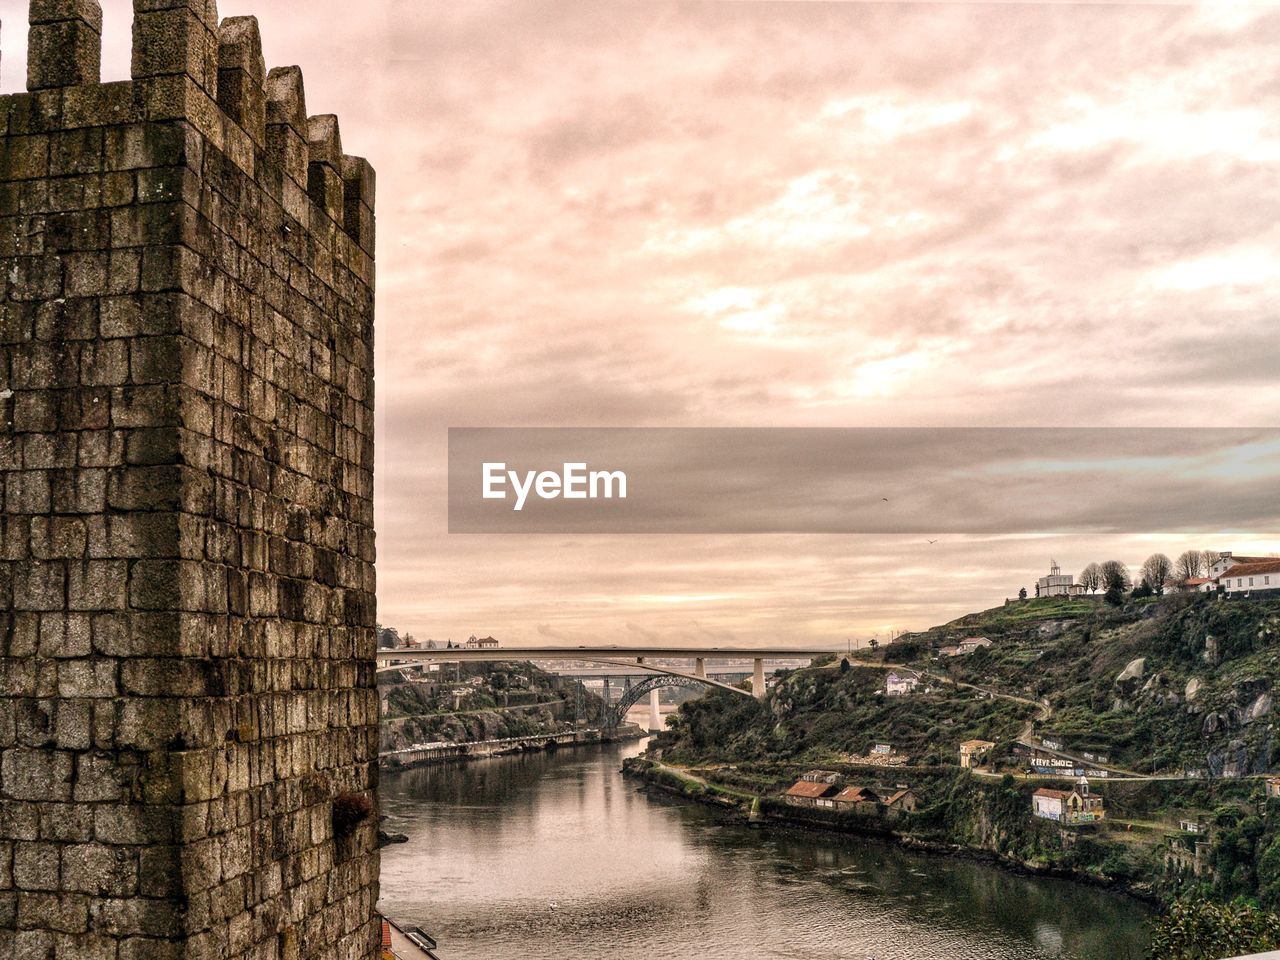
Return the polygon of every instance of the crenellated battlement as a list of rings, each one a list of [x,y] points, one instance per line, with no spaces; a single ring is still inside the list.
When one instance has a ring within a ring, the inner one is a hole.
[[[335,115],[307,116],[302,71],[296,66],[266,69],[256,17],[218,18],[216,0],[133,0],[131,81],[101,83],[102,10],[98,0],[30,0],[27,93],[3,97],[5,115],[35,115],[35,126],[28,129],[10,127],[8,133],[47,133],[134,122],[186,119],[255,179],[266,182],[280,176],[281,203],[299,222],[308,223],[307,199],[337,225],[367,257],[374,255],[374,170],[364,158],[343,154]],[[36,104],[15,108],[20,101],[36,100]]]

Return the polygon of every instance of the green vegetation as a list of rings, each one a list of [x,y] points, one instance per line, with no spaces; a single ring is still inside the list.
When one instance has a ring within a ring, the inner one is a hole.
[[[1194,900],[1174,904],[1155,924],[1152,937],[1151,954],[1159,960],[1216,960],[1221,957],[1255,953],[1280,947],[1280,916],[1260,910],[1247,902],[1225,904]]]
[[[483,663],[449,664],[437,672],[405,677],[395,673],[380,677],[379,692],[386,705],[381,730],[381,750],[386,753],[418,743],[475,741],[530,736],[570,729],[576,702],[576,682],[546,672],[525,661]],[[598,719],[603,705],[598,696],[583,690],[583,719],[592,722]]]
[[[906,663],[950,678],[1046,702],[1053,713],[1045,728],[1064,735],[1073,746],[1108,752],[1113,762],[1146,773],[1205,769],[1214,776],[1265,772],[1280,761],[1280,744],[1273,735],[1272,690],[1280,681],[1280,600],[1218,600],[1203,594],[1178,594],[1127,602],[1120,608],[1090,598],[1053,598],[1015,602],[903,638],[862,660]],[[993,639],[993,647],[965,657],[935,659],[938,648],[973,634]],[[1133,677],[1118,680],[1127,667],[1142,660]]]
[[[1280,747],[1272,698],[1280,679],[1280,601],[1152,591],[1137,599],[1125,592],[1113,606],[1101,596],[1020,600],[856,653],[848,667],[841,660],[784,675],[762,702],[714,692],[682,706],[652,749],[667,762],[686,766],[704,792],[715,787],[752,798],[762,814],[991,852],[1014,863],[1125,886],[1171,903],[1219,904],[1178,908],[1161,929],[1162,957],[1193,957],[1197,936],[1246,949],[1268,945],[1280,906],[1280,801],[1266,799],[1263,775],[1280,767]],[[1025,778],[1026,762],[1011,755],[1016,741],[1050,732],[1071,751],[1108,754],[1110,765],[1159,779],[1093,779],[1092,789],[1106,800],[1106,821],[1069,829],[1031,816],[1031,794],[1040,786],[1068,787],[1069,781]],[[850,783],[879,787],[908,782],[921,801],[917,811],[894,819],[784,806],[781,795],[799,772],[814,765],[839,770]],[[958,744],[969,738],[996,742],[990,756],[1014,776],[980,775],[958,769]],[[920,672],[923,682],[914,694],[891,698],[882,693],[887,672],[905,667]],[[909,762],[896,767],[873,766],[865,757],[873,743],[888,743]],[[993,644],[967,656],[947,657],[940,649],[979,635]],[[1205,825],[1206,832],[1183,832],[1181,820]]]
[[[664,755],[678,762],[769,760],[827,763],[867,754],[875,743],[887,743],[916,764],[933,765],[955,761],[957,743],[967,739],[982,738],[1000,742],[1012,740],[1034,714],[1036,707],[991,697],[980,692],[938,683],[927,693],[922,688],[909,698],[890,698],[883,693],[886,671],[838,668],[797,671],[781,681],[764,703],[721,692],[710,693],[686,704],[672,717],[670,733],[662,739]],[[911,709],[902,709],[908,699]]]

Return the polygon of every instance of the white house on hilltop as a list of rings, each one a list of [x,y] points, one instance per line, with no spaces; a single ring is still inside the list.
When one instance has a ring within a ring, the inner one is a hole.
[[[1049,575],[1038,578],[1036,586],[1036,597],[1069,596],[1081,595],[1086,592],[1083,586],[1074,583],[1074,577],[1070,574],[1063,574],[1059,565],[1056,561],[1051,561],[1051,567]]]
[[[1217,554],[1217,558],[1209,566],[1208,576],[1186,579],[1174,585],[1181,590],[1191,592],[1236,594],[1246,594],[1280,589],[1280,557],[1237,556],[1228,550]]]
[[[1280,559],[1273,559],[1239,564],[1229,567],[1218,579],[1218,583],[1226,594],[1276,590],[1280,588]]]
[[[1274,561],[1278,558],[1272,557],[1248,556],[1236,556],[1230,551],[1223,551],[1218,553],[1217,558],[1210,566],[1207,575],[1210,580],[1217,580],[1231,568],[1240,565],[1249,565]]]

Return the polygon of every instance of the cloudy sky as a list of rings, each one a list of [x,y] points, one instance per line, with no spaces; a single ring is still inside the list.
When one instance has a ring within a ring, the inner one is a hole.
[[[1136,566],[1152,549],[1280,550],[1277,531],[1244,527],[1217,535],[1156,529],[1142,536],[953,535],[932,546],[916,535],[468,536],[446,534],[446,428],[453,426],[1278,426],[1280,362],[1280,11],[1272,6],[687,2],[316,0],[223,0],[221,13],[259,15],[268,64],[302,64],[311,113],[338,112],[347,151],[367,155],[378,170],[379,605],[382,622],[435,639],[489,632],[509,642],[668,639],[829,642],[930,625],[1016,594],[1057,557],[1069,571],[1114,555]],[[107,78],[127,75],[128,3],[106,0]],[[4,0],[4,91],[21,75],[22,4]]]

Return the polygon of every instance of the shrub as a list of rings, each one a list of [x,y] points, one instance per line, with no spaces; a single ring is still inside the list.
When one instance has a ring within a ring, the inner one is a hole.
[[[1280,947],[1280,917],[1241,901],[1225,904],[1198,900],[1174,903],[1166,914],[1155,922],[1151,942],[1151,956],[1160,960],[1213,960],[1220,957],[1258,952]]]

